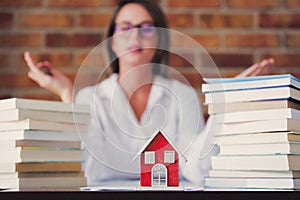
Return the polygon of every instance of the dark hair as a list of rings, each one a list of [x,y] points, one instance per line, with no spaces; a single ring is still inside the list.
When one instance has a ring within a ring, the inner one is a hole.
[[[169,34],[167,30],[168,26],[167,20],[164,14],[161,9],[155,1],[147,0],[122,0],[124,1],[119,1],[118,5],[111,19],[106,36],[106,38],[110,38],[113,36],[115,28],[115,21],[118,14],[122,7],[130,3],[136,3],[144,7],[148,11],[152,18],[155,26],[161,28],[166,28],[162,31],[158,31],[158,35],[159,33],[157,48],[154,56],[152,59],[152,63],[155,63],[169,65],[169,51],[168,51],[170,43]],[[119,62],[117,57],[112,48],[112,40],[110,39],[107,44],[108,54],[109,54],[109,58],[112,62],[110,65],[114,73],[119,73]],[[159,67],[153,66],[153,72],[156,74],[160,73]]]

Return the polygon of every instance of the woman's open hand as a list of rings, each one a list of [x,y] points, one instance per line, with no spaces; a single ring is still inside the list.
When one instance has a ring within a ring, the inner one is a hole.
[[[30,70],[27,75],[33,80],[38,83],[40,87],[47,89],[52,92],[59,96],[63,102],[72,102],[72,93],[73,85],[70,79],[66,76],[60,72],[53,68],[53,66],[47,61],[40,62],[36,64],[34,62],[29,52],[27,50],[24,54],[24,58]]]
[[[270,59],[265,59],[260,62],[253,65],[248,68],[236,76],[236,78],[242,77],[255,76],[266,75],[270,73],[271,69],[274,65],[274,59],[272,58],[268,58]]]

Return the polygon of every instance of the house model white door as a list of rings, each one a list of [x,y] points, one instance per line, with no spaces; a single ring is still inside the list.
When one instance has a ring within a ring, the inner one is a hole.
[[[165,166],[161,164],[157,164],[153,166],[152,171],[152,187],[167,187],[167,170],[166,166]]]

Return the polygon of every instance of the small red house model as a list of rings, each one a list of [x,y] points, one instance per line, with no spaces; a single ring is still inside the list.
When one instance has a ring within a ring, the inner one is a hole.
[[[145,187],[164,187],[175,186],[175,187],[179,186],[179,151],[173,146],[169,140],[162,131],[158,131],[146,144],[140,151],[137,155],[138,157],[140,154],[140,186]]]

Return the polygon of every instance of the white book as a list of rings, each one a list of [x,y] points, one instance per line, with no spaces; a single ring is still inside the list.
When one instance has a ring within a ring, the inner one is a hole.
[[[82,157],[82,151],[80,150],[66,150],[50,149],[52,150],[44,149],[30,149],[19,147],[14,150],[0,151],[0,163],[21,162],[81,162],[83,158]]]
[[[297,88],[300,88],[300,80],[288,74],[284,74],[286,75],[276,75],[260,76],[253,78],[254,77],[236,78],[229,78],[211,79],[207,78],[203,79],[209,84],[202,84],[202,91],[203,93],[214,92],[222,91],[237,90],[245,90],[250,89],[265,88],[283,86],[293,86]]]
[[[299,101],[300,101],[300,90],[295,89],[290,87],[275,87],[273,88],[266,88],[260,89],[246,90],[230,91],[211,93],[206,93],[205,96],[205,104],[218,103],[240,102],[251,101],[277,100],[292,99]]]
[[[220,150],[218,155],[256,155],[277,154],[300,154],[300,143],[298,142],[289,142],[287,143],[272,143],[252,144],[243,144],[221,145],[219,146]]]
[[[0,141],[11,140],[33,140],[52,141],[80,141],[80,138],[78,133],[74,131],[73,132],[67,131],[52,131],[34,130],[15,130],[11,131],[0,131]]]
[[[0,131],[4,131],[21,130],[39,130],[58,131],[70,131],[74,132],[79,131],[87,131],[88,129],[88,125],[86,124],[72,123],[52,122],[48,121],[44,121],[29,119],[24,119],[26,120],[22,120],[7,122],[1,122],[0,125]]]
[[[208,114],[222,113],[237,112],[246,111],[263,110],[278,109],[293,108],[299,110],[300,110],[300,104],[287,100],[269,100],[265,101],[261,101],[245,102],[240,102],[222,103],[218,103],[208,104]]]
[[[0,122],[6,122],[11,121],[24,120],[28,118],[37,120],[48,121],[60,122],[71,123],[76,123],[74,122],[88,124],[90,121],[90,115],[87,113],[79,113],[65,112],[49,111],[37,110],[21,109],[17,108],[19,109],[12,109],[8,110],[0,111]]]
[[[8,99],[4,99],[0,100],[0,110],[3,111],[1,110],[20,109],[39,110],[48,111],[69,112],[80,113],[90,113],[89,106],[84,104],[66,103],[58,101],[42,100],[29,99],[17,98],[10,98]]]
[[[300,160],[300,156],[299,154],[297,155],[249,155],[239,156],[233,155],[235,156],[220,156],[222,155],[212,156],[211,159],[212,169],[217,170],[275,170],[279,171],[286,170],[300,170],[300,165],[299,158]]]
[[[86,186],[86,178],[84,177],[50,177],[44,178],[46,177],[32,178],[28,178],[30,177],[26,178],[20,178],[4,179],[0,179],[0,188],[3,189],[32,189],[32,190],[40,188],[40,189],[61,188],[67,188],[78,187],[78,190],[82,187]]]
[[[205,187],[222,188],[259,188],[264,189],[262,188],[271,189],[300,189],[300,179],[294,178],[222,178],[209,177],[205,178]]]
[[[1,173],[0,171],[0,179],[7,179],[24,178],[40,178],[45,177],[43,178],[52,177],[84,177],[84,172],[82,171],[78,171],[76,172],[21,172],[5,173]]]
[[[0,173],[5,173],[26,172],[30,172],[28,173],[37,172],[75,172],[82,171],[82,162],[64,162],[66,161],[60,162],[46,162],[42,161],[44,162],[23,162],[19,163],[13,162],[1,163],[0,161]]]
[[[300,178],[300,171],[277,171],[257,170],[209,170],[209,177],[229,177],[234,178],[232,177],[239,178]]]
[[[36,147],[54,149],[81,149],[81,142],[79,141],[56,141],[36,140],[15,140],[11,139],[13,140],[0,140],[0,151],[4,150],[13,150],[17,148],[18,147]]]
[[[268,132],[266,133],[255,133],[245,134],[227,135],[223,135],[218,137],[213,141],[216,141],[216,144],[221,145],[240,144],[240,145],[245,144],[255,144],[274,143],[295,142],[300,142],[300,134],[296,132]]]
[[[235,112],[223,113],[215,114],[213,115],[216,121],[214,122],[219,123],[228,123],[243,122],[252,121],[263,120],[282,119],[286,119],[288,118],[300,120],[300,111],[295,109],[287,108],[285,109],[275,109],[267,110],[247,111]]]
[[[237,134],[254,133],[265,132],[269,132],[290,131],[300,131],[300,120],[292,119],[275,119],[271,120],[267,120],[255,121],[236,123],[230,123],[217,125],[214,127],[216,131],[218,131],[218,135]]]

